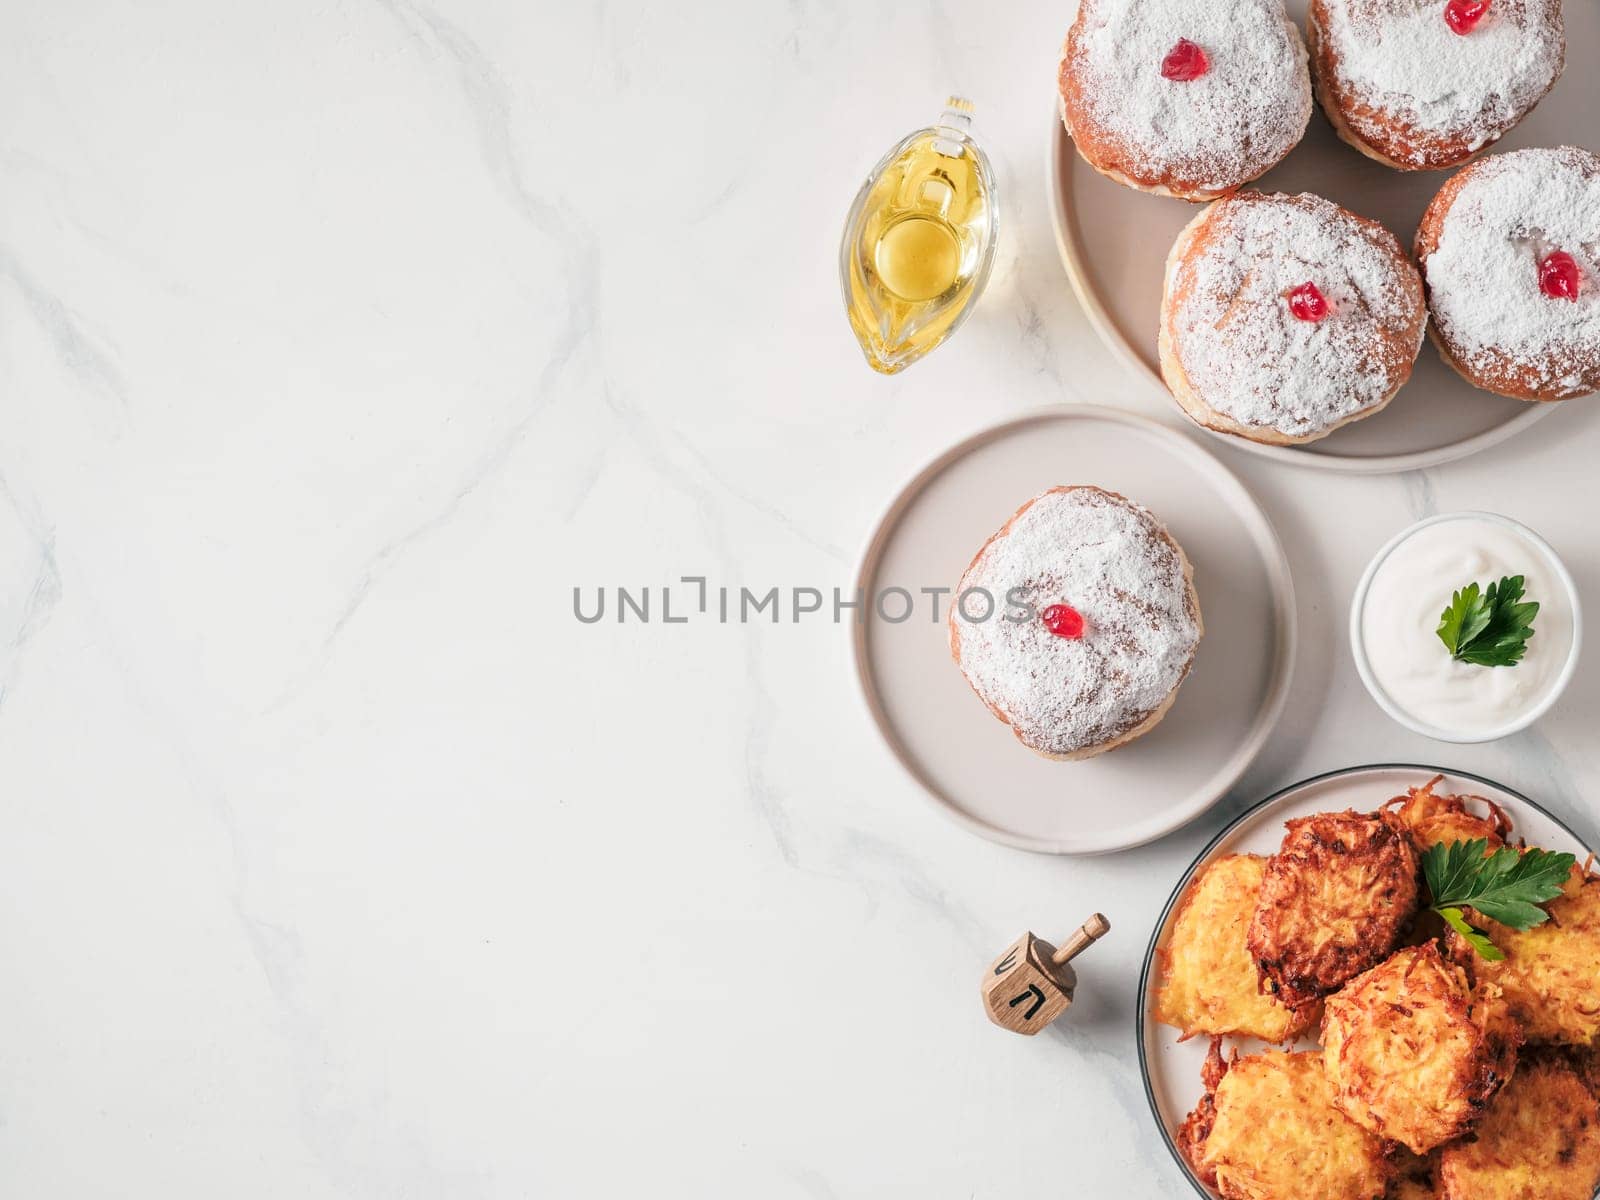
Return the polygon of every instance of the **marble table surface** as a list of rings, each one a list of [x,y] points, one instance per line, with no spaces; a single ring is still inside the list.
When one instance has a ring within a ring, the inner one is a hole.
[[[1488,747],[1441,747],[1391,725],[1361,690],[1341,634],[1350,591],[1372,548],[1413,517],[1455,507],[1490,506],[1531,523],[1566,555],[1587,595],[1600,595],[1596,407],[1577,402],[1478,459],[1392,477],[1317,475],[1215,447],[1270,511],[1293,560],[1304,648],[1281,734],[1217,810],[1151,847],[1090,861],[1033,856],[977,841],[937,814],[880,743],[857,698],[845,631],[831,623],[578,623],[572,591],[706,576],[712,586],[843,586],[880,506],[916,467],[968,432],[1040,404],[1098,401],[1173,419],[1095,341],[1058,264],[1043,196],[1051,78],[1064,20],[1051,5],[586,2],[282,0],[273,4],[11,2],[0,47],[0,542],[0,1193],[17,1197],[1186,1196],[1147,1113],[1134,1056],[1132,1004],[1145,940],[1175,877],[1228,816],[1284,782],[1358,761],[1431,760],[1497,777],[1594,832],[1600,677],[1590,668],[1535,730]],[[969,325],[929,363],[889,380],[867,371],[844,323],[834,272],[840,218],[866,166],[956,90],[972,96],[1005,193],[1003,244],[991,288]],[[974,994],[982,963],[1024,928],[1060,930],[1099,908],[1116,927],[1082,962],[1079,1004],[1058,1027],[1032,1041],[990,1027]]]

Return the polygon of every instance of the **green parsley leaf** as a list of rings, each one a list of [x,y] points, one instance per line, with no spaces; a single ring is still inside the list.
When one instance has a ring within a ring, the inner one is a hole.
[[[1539,602],[1524,601],[1524,576],[1501,577],[1483,592],[1475,581],[1453,592],[1450,604],[1441,615],[1437,634],[1455,660],[1483,666],[1515,666],[1526,652],[1526,642],[1535,633],[1531,625],[1540,608]]]
[[[1506,955],[1488,937],[1484,932],[1470,925],[1465,919],[1461,909],[1453,907],[1435,909],[1452,928],[1464,938],[1480,956],[1489,961],[1505,961]]]
[[[1449,607],[1442,613],[1437,633],[1453,657],[1458,655],[1460,649],[1478,635],[1488,623],[1490,609],[1481,601],[1479,585],[1475,581],[1453,593]]]
[[[1435,910],[1484,957],[1497,961],[1504,957],[1482,931],[1470,926],[1461,910],[1469,906],[1485,917],[1520,931],[1546,922],[1550,914],[1538,906],[1559,896],[1576,858],[1570,853],[1555,853],[1537,849],[1523,851],[1503,846],[1489,854],[1486,838],[1432,845],[1423,855],[1422,865]]]

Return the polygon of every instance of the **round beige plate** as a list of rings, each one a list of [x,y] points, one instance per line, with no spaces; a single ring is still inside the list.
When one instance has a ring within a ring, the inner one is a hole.
[[[1190,436],[1117,409],[1081,406],[1053,409],[1004,423],[969,438],[930,464],[895,498],[868,543],[855,581],[869,601],[863,621],[853,627],[855,662],[868,707],[893,751],[942,808],[975,833],[1009,845],[1043,852],[1086,854],[1128,848],[1158,837],[1201,814],[1233,784],[1261,749],[1281,713],[1293,660],[1295,632],[1292,583],[1281,546],[1267,518],[1239,482]],[[952,590],[977,550],[1025,501],[1053,485],[1092,484],[1116,491],[1152,509],[1192,559],[1206,629],[1192,669],[1166,719],[1151,733],[1111,753],[1078,763],[1046,760],[1023,747],[971,691],[949,653],[944,623],[949,595],[940,596],[937,621],[928,589]],[[902,588],[917,604],[908,620],[894,621],[907,605],[893,589]],[[869,599],[886,596],[882,615]]]
[[[1082,161],[1053,110],[1047,174],[1053,223],[1061,256],[1081,304],[1105,343],[1148,388],[1148,398],[1179,411],[1160,381],[1155,351],[1165,257],[1179,231],[1199,210],[1189,202],[1137,192],[1103,178]],[[1443,364],[1431,342],[1424,345],[1411,380],[1384,411],[1302,447],[1269,446],[1222,434],[1230,443],[1278,460],[1328,469],[1363,472],[1399,471],[1439,465],[1498,443],[1560,407],[1505,399],[1473,388]],[[1320,111],[1314,111],[1303,143],[1254,186],[1269,191],[1318,193],[1366,217],[1379,219],[1409,248],[1422,212],[1451,172],[1398,172],[1370,160],[1338,140]],[[1600,73],[1587,69],[1583,54],[1600,44],[1600,3],[1566,4],[1568,63],[1565,74],[1532,114],[1489,152],[1571,143],[1597,150],[1593,113],[1600,112]],[[1303,28],[1305,0],[1288,0],[1290,13]]]
[[[1196,874],[1217,858],[1237,853],[1272,854],[1280,847],[1287,820],[1321,812],[1345,810],[1372,811],[1392,798],[1441,774],[1445,776],[1438,793],[1483,797],[1501,806],[1513,823],[1513,837],[1552,851],[1570,851],[1582,862],[1590,851],[1580,836],[1563,821],[1528,798],[1484,777],[1427,766],[1386,764],[1345,768],[1294,784],[1243,813],[1209,844],[1178,882],[1152,936],[1141,978],[1138,1029],[1140,1063],[1151,1111],[1179,1168],[1201,1197],[1214,1197],[1216,1193],[1202,1185],[1177,1149],[1176,1139],[1183,1121],[1202,1093],[1201,1070],[1210,1042],[1203,1036],[1181,1041],[1177,1030],[1156,1022],[1152,1016],[1153,990],[1157,985],[1156,953],[1170,935],[1178,900]],[[1255,1039],[1231,1038],[1225,1041],[1245,1055],[1268,1048]],[[1316,1049],[1314,1038],[1302,1038],[1295,1049]]]

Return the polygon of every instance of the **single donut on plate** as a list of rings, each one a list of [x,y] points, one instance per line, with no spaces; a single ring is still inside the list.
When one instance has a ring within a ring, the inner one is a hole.
[[[1059,63],[1058,85],[1061,115],[1079,153],[1098,172],[1135,189],[1200,201],[1227,194],[1271,169],[1301,140],[1312,106],[1305,47],[1281,0],[1190,0],[1182,5],[1163,0],[1081,0]]]
[[[1024,504],[980,549],[961,578],[947,621],[951,654],[977,695],[1026,747],[1049,758],[1077,761],[1114,749],[1152,730],[1168,712],[1192,663],[1203,629],[1191,565],[1180,546],[1148,510],[1115,493],[1091,485],[1053,487]]]
[[[1518,124],[1550,89],[1563,70],[1565,42],[1561,0],[1311,0],[1307,28],[1316,98],[1339,136],[1366,156],[1401,170],[1441,169],[1462,163]]]
[[[1446,361],[1471,384],[1501,395],[1532,401],[1555,401],[1600,391],[1600,155],[1569,146],[1521,150],[1485,158],[1452,176],[1425,210],[1414,243],[1427,288],[1432,338]]]
[[[1283,195],[1248,191],[1217,201],[1194,218],[1178,237],[1168,257],[1158,339],[1161,375],[1180,406],[1201,426],[1266,444],[1304,444],[1381,410],[1408,379],[1423,338],[1427,317],[1420,277],[1398,241],[1384,227],[1312,194]]]

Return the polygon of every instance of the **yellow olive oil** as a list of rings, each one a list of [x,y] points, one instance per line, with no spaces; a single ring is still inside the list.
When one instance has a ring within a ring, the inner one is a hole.
[[[909,135],[888,152],[862,187],[851,208],[841,247],[841,279],[849,321],[871,367],[885,374],[895,374],[942,343],[963,320],[989,276],[997,237],[997,209],[993,176],[987,158],[970,135],[971,103],[953,97],[936,125]]]

